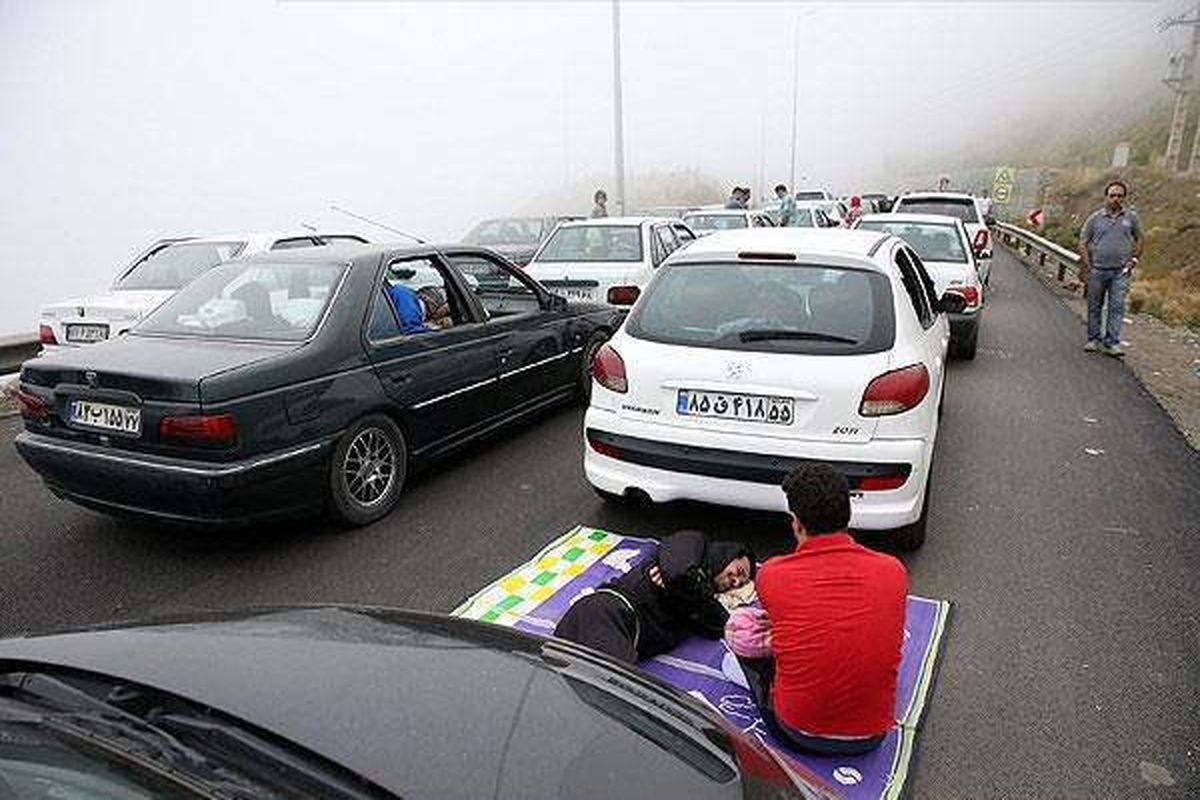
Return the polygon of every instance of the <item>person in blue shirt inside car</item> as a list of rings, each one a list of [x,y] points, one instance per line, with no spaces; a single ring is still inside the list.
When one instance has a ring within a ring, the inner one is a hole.
[[[389,298],[396,313],[402,333],[409,334],[429,332],[434,329],[425,324],[425,312],[423,304],[416,291],[402,284],[398,284],[388,287]]]

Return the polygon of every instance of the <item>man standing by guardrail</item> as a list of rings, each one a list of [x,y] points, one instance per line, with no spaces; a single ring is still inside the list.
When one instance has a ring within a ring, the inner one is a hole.
[[[1125,310],[1125,301],[1133,268],[1137,265],[1143,246],[1143,236],[1139,218],[1133,210],[1124,208],[1124,201],[1128,193],[1126,183],[1115,179],[1106,186],[1106,204],[1087,218],[1081,230],[1079,246],[1080,260],[1079,279],[1084,282],[1088,313],[1086,350],[1090,352],[1101,350],[1110,356],[1121,357],[1124,353],[1120,345],[1120,332]],[[1108,308],[1103,333],[1101,329],[1101,317],[1106,297]]]

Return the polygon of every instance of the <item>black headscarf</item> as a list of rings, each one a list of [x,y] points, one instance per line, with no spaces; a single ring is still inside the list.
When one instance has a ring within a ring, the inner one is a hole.
[[[750,550],[740,543],[727,541],[710,541],[705,549],[704,566],[710,577],[714,577],[738,557],[746,556],[750,566],[750,579],[754,578],[756,567],[755,559]]]

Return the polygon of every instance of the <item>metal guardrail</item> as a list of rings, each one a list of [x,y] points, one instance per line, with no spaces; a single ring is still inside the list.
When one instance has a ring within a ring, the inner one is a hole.
[[[1074,280],[1080,260],[1079,254],[1020,227],[1005,223],[996,223],[997,237],[1007,246],[1042,267],[1049,267],[1056,270],[1057,280],[1061,283],[1067,281],[1068,274]]]
[[[25,334],[0,337],[0,375],[12,372],[16,372],[24,361],[35,356],[40,346],[37,336]]]

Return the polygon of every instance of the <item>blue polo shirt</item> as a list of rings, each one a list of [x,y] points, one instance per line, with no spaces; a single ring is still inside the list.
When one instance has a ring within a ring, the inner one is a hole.
[[[1138,215],[1130,209],[1123,209],[1115,213],[1110,212],[1106,206],[1089,215],[1083,226],[1080,235],[1081,240],[1087,247],[1091,266],[1095,269],[1121,269],[1132,255],[1134,242],[1141,239],[1142,231]]]

